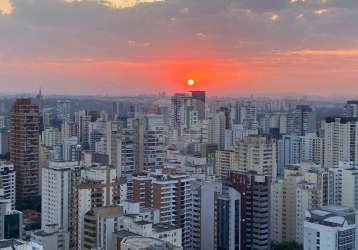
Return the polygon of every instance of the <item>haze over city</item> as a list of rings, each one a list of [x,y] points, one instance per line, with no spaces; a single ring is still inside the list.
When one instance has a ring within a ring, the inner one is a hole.
[[[3,93],[32,92],[41,87],[46,94],[119,95],[133,95],[165,91],[169,93],[187,90],[187,79],[196,79],[196,89],[206,89],[209,95],[219,95],[272,94],[277,95],[291,93],[317,96],[355,96],[354,91],[358,91],[358,28],[358,1],[352,0],[161,0],[0,0],[0,87]]]
[[[0,0],[0,250],[358,250],[358,0]]]

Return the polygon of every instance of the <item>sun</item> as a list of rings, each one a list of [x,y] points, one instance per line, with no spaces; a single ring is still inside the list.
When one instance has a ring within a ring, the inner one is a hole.
[[[189,79],[191,80],[187,80],[189,81],[187,82],[189,86],[193,86],[195,83],[196,82],[192,79]]]

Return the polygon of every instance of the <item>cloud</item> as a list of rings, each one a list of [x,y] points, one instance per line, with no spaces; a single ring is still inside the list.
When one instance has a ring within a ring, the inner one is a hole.
[[[116,9],[120,9],[133,7],[140,4],[151,3],[159,2],[163,2],[166,0],[64,0],[65,2],[70,3],[90,2],[92,2],[106,6],[110,8]]]
[[[270,19],[274,22],[277,22],[279,20],[280,16],[276,14],[273,14]]]
[[[204,75],[206,66],[211,72],[218,71],[221,76],[225,65],[224,74],[232,76],[231,80],[226,77],[222,81],[233,82],[240,82],[236,72],[254,72],[255,78],[263,77],[264,71],[268,80],[273,78],[268,72],[273,72],[289,82],[294,72],[300,69],[311,74],[320,74],[325,70],[332,70],[347,57],[356,57],[353,49],[357,46],[358,34],[358,8],[354,8],[358,1],[342,0],[302,0],[298,1],[282,0],[178,0],[154,1],[129,0],[125,1],[89,0],[25,0],[11,0],[12,10],[6,15],[0,15],[0,34],[7,34],[0,39],[0,61],[10,66],[2,66],[0,81],[0,87],[7,87],[12,78],[21,85],[26,79],[41,80],[41,67],[44,68],[44,76],[48,81],[63,82],[69,80],[83,84],[101,82],[100,76],[112,83],[135,78],[139,82],[158,82],[159,77],[146,68],[104,63],[99,66],[94,63],[109,60],[139,64],[156,65],[159,72],[165,75],[170,80],[169,75],[185,75],[191,71],[200,71],[199,75]],[[30,65],[42,62],[35,70],[36,74],[19,79],[18,75],[24,75],[23,68],[14,65]],[[99,75],[90,79],[81,74],[81,66],[94,72]],[[332,66],[322,66],[320,59],[328,56],[337,57],[332,59]],[[203,62],[211,58],[211,64],[190,63],[172,67],[173,62]],[[312,69],[320,68],[316,73],[305,66],[313,59],[318,61]],[[108,73],[108,77],[97,70],[95,66]],[[244,68],[236,62],[244,62],[249,65]],[[291,51],[277,55],[276,50]],[[301,63],[288,61],[290,56]],[[61,65],[55,64],[47,65],[48,62],[61,62]],[[290,74],[278,74],[279,69]],[[107,66],[111,68],[109,72],[105,70]],[[138,74],[144,74],[139,80]],[[46,68],[51,72],[45,74]]]
[[[10,0],[0,0],[0,15],[9,15],[13,12],[13,8],[14,8]]]
[[[314,13],[319,16],[322,15],[326,14],[331,12],[333,10],[327,9],[319,9],[314,12]]]
[[[309,50],[311,49],[299,50],[295,51],[287,52],[287,55],[306,56],[310,56],[325,57],[327,56],[332,57],[358,57],[358,48],[356,49],[348,49],[342,50],[344,49],[326,50]]]

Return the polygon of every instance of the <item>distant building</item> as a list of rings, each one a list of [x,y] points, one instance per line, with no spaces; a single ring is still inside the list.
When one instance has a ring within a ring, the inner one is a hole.
[[[353,117],[358,118],[358,100],[351,100],[347,101],[347,102],[345,106],[345,113],[346,117]]]
[[[198,111],[198,117],[200,121],[201,121],[205,120],[206,114],[205,110],[206,96],[206,92],[204,91],[191,91],[194,104],[195,109]]]
[[[5,155],[9,153],[9,144],[8,146],[9,140],[9,134],[7,130],[3,128],[4,129],[0,129],[0,155]]]
[[[192,97],[186,94],[180,93],[176,93],[171,99],[171,124],[170,122],[171,127],[175,129],[179,129],[183,127],[187,124],[188,119],[189,119],[187,111],[192,105]]]
[[[315,114],[312,108],[308,105],[297,105],[295,110],[294,112],[294,116],[295,134],[299,136],[303,136],[307,134],[308,133],[314,133],[315,131],[316,126],[315,121]]]

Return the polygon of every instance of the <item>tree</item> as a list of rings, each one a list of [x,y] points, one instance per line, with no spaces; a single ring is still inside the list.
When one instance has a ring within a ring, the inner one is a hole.
[[[281,242],[273,242],[271,245],[271,250],[303,250],[303,246],[300,244],[296,242],[292,241],[283,241]]]

